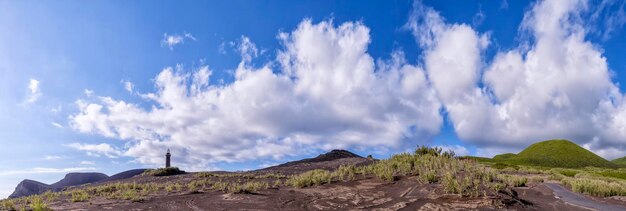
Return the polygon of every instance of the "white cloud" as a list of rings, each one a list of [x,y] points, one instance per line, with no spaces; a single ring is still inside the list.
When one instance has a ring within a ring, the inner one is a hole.
[[[117,158],[123,154],[121,151],[110,145],[105,143],[97,144],[90,144],[72,143],[65,146],[78,150],[83,151],[85,151],[88,155],[93,156],[97,156],[95,157],[102,155],[106,156],[110,158]]]
[[[46,160],[57,160],[63,158],[60,156],[47,156],[43,159]]]
[[[192,34],[188,33],[184,33],[185,38],[192,39],[190,40],[196,41],[196,39]]]
[[[22,175],[39,174],[60,173],[76,172],[93,171],[97,169],[93,167],[84,167],[62,168],[49,168],[37,167],[35,168],[22,170],[18,170],[0,171],[0,176],[15,175]]]
[[[58,128],[65,128],[59,123],[55,122],[51,122],[51,126],[52,125]]]
[[[174,46],[184,43],[185,39],[189,39],[195,41],[196,39],[193,35],[189,33],[185,33],[183,36],[175,34],[176,35],[169,35],[166,33],[164,33],[163,38],[161,41],[161,46],[166,46],[171,50],[173,50]]]
[[[29,94],[27,100],[26,98],[26,103],[33,103],[37,101],[42,95],[42,93],[40,87],[40,83],[38,80],[34,79],[30,79],[29,82],[28,86]]]
[[[89,97],[93,95],[94,93],[94,91],[89,89],[85,89],[84,92],[85,95]]]
[[[492,153],[499,148],[520,147],[539,140],[559,138],[567,138],[582,144],[595,140],[599,142],[596,152],[624,144],[626,134],[626,105],[617,87],[611,80],[611,73],[601,49],[584,39],[586,31],[576,17],[586,8],[583,1],[539,1],[526,13],[521,27],[522,32],[533,38],[508,51],[498,52],[490,64],[483,63],[482,52],[488,44],[488,36],[477,32],[466,24],[448,24],[436,11],[417,3],[409,25],[417,40],[425,49],[424,62],[428,76],[443,103],[458,136],[463,140],[491,148]],[[479,153],[492,154],[486,151]]]
[[[132,82],[125,80],[121,80],[121,82],[124,86],[125,90],[132,94],[133,93],[134,85]]]
[[[58,112],[62,111],[62,106],[60,105],[56,106],[58,107],[54,107],[50,109],[51,112],[57,114],[55,113],[60,113]]]
[[[95,162],[93,161],[81,161],[80,164],[83,165],[95,165]]]
[[[153,101],[154,105],[149,110],[136,104],[101,96],[97,101],[88,102],[81,100],[77,101],[80,112],[69,117],[72,127],[79,132],[100,134],[106,137],[128,140],[124,154],[135,158],[142,163],[157,165],[162,163],[164,150],[171,147],[175,164],[201,168],[215,162],[243,161],[264,158],[280,159],[284,156],[310,152],[317,149],[357,147],[397,148],[414,145],[417,140],[426,140],[438,133],[443,120],[439,112],[441,107],[421,68],[405,63],[403,52],[394,52],[392,60],[376,62],[366,51],[370,41],[369,29],[361,23],[349,22],[336,26],[330,21],[314,24],[309,20],[304,20],[292,33],[280,33],[279,38],[284,47],[277,59],[281,69],[273,70],[268,65],[253,69],[249,64],[258,53],[256,46],[245,36],[237,46],[243,60],[234,72],[235,80],[231,84],[219,85],[209,84],[210,70],[205,65],[187,75],[181,68],[166,68],[155,78],[156,92],[141,94],[142,98]]]

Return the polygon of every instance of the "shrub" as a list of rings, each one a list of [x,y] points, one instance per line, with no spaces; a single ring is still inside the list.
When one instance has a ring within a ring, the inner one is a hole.
[[[500,175],[499,178],[500,179],[505,183],[510,186],[515,187],[521,187],[525,186],[527,182],[527,178],[522,176],[512,175]]]
[[[88,193],[84,190],[76,190],[69,193],[71,196],[71,201],[74,202],[83,202],[89,200],[90,197]]]
[[[456,194],[461,193],[461,189],[460,185],[453,174],[450,172],[446,172],[446,173],[443,178],[442,184],[444,187],[444,191],[447,193],[451,193]]]
[[[278,179],[274,181],[274,187],[280,187],[278,186],[282,185],[282,181],[279,179]]]
[[[211,177],[216,176],[215,174],[208,172],[201,172],[199,173],[198,173],[194,176],[201,178],[207,177]]]
[[[162,168],[146,170],[143,174],[143,175],[158,176],[167,176],[181,174],[186,172],[182,171],[176,167],[169,167],[167,168]]]
[[[626,195],[626,184],[623,182],[614,182],[606,181],[598,179],[580,178],[566,178],[562,180],[564,184],[572,188],[573,191],[590,195],[595,196],[605,197],[614,196],[622,196]]]
[[[332,181],[332,177],[330,172],[326,170],[316,169],[317,170],[313,170],[305,172],[301,174],[292,176],[292,177],[287,180],[287,183],[295,187],[299,187],[299,188],[311,186],[315,185],[319,185],[323,183],[329,183]]]
[[[269,187],[268,183],[264,182],[247,182],[242,185],[242,189],[244,190],[244,193],[248,193],[257,192],[257,191],[266,189]]]
[[[434,183],[438,182],[438,176],[436,171],[432,169],[424,172],[421,172],[419,176],[420,181],[426,183]]]
[[[386,163],[384,162],[378,162],[372,167],[374,167],[373,170],[374,175],[378,178],[385,181],[394,181],[393,170],[390,165],[386,165]]]
[[[172,183],[168,183],[167,185],[166,183],[165,190],[168,192],[174,192],[176,188],[176,184]]]
[[[120,196],[121,199],[126,200],[130,200],[134,202],[142,201],[141,200],[141,199],[138,192],[136,190],[132,189],[128,189],[128,190],[122,192]]]
[[[229,189],[228,188],[229,184],[225,182],[220,181],[215,183],[214,183],[211,188],[215,190],[219,190],[225,192],[227,192],[225,191]]]
[[[442,150],[442,148],[438,147],[430,147],[424,145],[418,146],[414,153],[419,156],[426,155],[438,156],[441,154]]]
[[[348,166],[342,165],[339,168],[332,173],[334,179],[335,178],[336,178],[340,180],[346,180],[346,179],[350,180],[354,180],[356,176],[356,167],[353,165]]]
[[[50,210],[47,205],[43,200],[42,198],[38,196],[34,196],[30,201],[31,202],[30,206],[33,211],[45,211]]]
[[[553,171],[557,172],[565,176],[569,177],[573,177],[580,172],[580,171],[572,169],[553,169]]]
[[[15,204],[13,200],[3,200],[1,204],[0,204],[3,209],[8,210],[16,210],[15,208]]]

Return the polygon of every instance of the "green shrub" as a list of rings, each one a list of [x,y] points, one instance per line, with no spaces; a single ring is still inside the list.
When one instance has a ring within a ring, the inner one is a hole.
[[[10,199],[8,200],[3,200],[1,204],[0,202],[1,207],[6,210],[16,210],[15,205],[15,204],[14,200],[10,200]]]
[[[419,180],[422,182],[427,183],[434,183],[438,182],[438,177],[437,172],[433,169],[422,172],[421,172],[419,176]]]
[[[515,187],[521,187],[525,186],[528,180],[526,177],[515,175],[499,175],[499,179],[500,179],[505,183],[510,186]]]
[[[580,171],[572,169],[555,169],[553,170],[565,176],[570,177],[574,177],[577,173],[581,172]]]
[[[194,175],[197,177],[202,178],[207,177],[211,177],[216,176],[215,174],[208,172],[201,172]]]
[[[162,168],[146,170],[143,174],[143,175],[158,176],[167,176],[181,174],[186,172],[182,171],[176,167],[169,167],[167,168]]]
[[[132,189],[128,189],[128,190],[122,192],[120,196],[121,199],[126,200],[130,200],[134,202],[136,202],[141,201],[141,197],[140,197],[138,192],[136,190]]]
[[[311,186],[315,185],[319,185],[323,183],[330,183],[332,180],[332,176],[330,172],[326,170],[316,169],[317,170],[313,170],[305,172],[301,174],[292,176],[292,177],[287,180],[287,183],[295,187],[299,187],[299,188]]]
[[[217,190],[225,192],[229,189],[228,188],[229,184],[225,182],[222,181],[218,181],[213,184],[211,188],[214,190]]]
[[[415,154],[419,156],[428,155],[434,156],[438,156],[441,154],[442,150],[442,148],[438,147],[430,147],[423,145],[420,146],[419,145],[415,151]]]
[[[374,167],[373,170],[374,175],[378,178],[385,181],[392,181],[395,179],[393,173],[394,173],[392,167],[384,162],[378,162],[372,167]]]
[[[457,194],[461,193],[461,188],[459,183],[455,177],[451,172],[446,172],[446,173],[443,178],[442,183],[445,192],[448,193]]]
[[[595,196],[603,197],[618,196],[626,196],[626,182],[614,181],[607,181],[599,179],[581,178],[566,178],[562,180],[563,184],[564,184],[572,188],[573,191],[590,195]]]
[[[30,201],[30,206],[33,211],[46,211],[51,210],[43,200],[42,198],[38,196],[34,196]]]
[[[335,178],[336,178],[340,180],[354,180],[356,176],[356,172],[357,170],[355,166],[353,165],[348,166],[344,165],[341,165],[339,168],[332,173],[334,179]]]
[[[84,190],[76,190],[68,193],[71,195],[71,201],[74,202],[81,202],[88,201],[90,197],[88,193]]]

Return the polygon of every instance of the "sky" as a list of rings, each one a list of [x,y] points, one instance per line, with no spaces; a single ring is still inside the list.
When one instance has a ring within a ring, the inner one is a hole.
[[[60,180],[67,172],[101,172],[110,175],[129,169],[163,166],[165,150],[172,149],[173,164],[189,171],[257,169],[292,160],[315,156],[335,148],[347,149],[363,155],[385,158],[395,153],[411,151],[418,145],[431,145],[453,150],[459,155],[491,156],[507,152],[516,153],[534,142],[551,139],[569,139],[607,159],[626,156],[626,75],[625,2],[617,0],[483,1],[270,1],[25,1],[0,1],[0,172],[0,199],[8,196],[22,179],[33,179],[49,184]]]

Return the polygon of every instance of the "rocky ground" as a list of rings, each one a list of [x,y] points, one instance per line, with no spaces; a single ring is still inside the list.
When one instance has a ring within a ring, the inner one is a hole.
[[[384,182],[376,178],[364,178],[353,181],[339,182],[325,185],[303,188],[294,188],[287,186],[274,187],[254,193],[246,194],[236,194],[210,190],[186,191],[171,193],[163,191],[153,194],[139,201],[97,199],[86,202],[68,202],[63,200],[50,204],[50,208],[57,210],[493,210],[500,209],[523,210],[589,210],[589,209],[568,203],[556,197],[553,191],[544,184],[531,184],[526,187],[517,187],[510,193],[499,193],[495,195],[466,198],[455,194],[443,194],[439,184],[423,184],[413,177],[403,177],[393,182]],[[188,174],[168,177],[137,177],[129,180],[140,183],[145,182],[182,182],[193,180],[195,174]],[[626,206],[625,202],[614,199],[596,199],[588,197],[589,199],[602,203]]]
[[[260,170],[245,172],[212,172],[188,173],[170,176],[160,176],[140,175],[129,178],[69,188],[63,193],[50,198],[42,195],[48,208],[55,210],[503,210],[626,210],[626,202],[621,197],[604,198],[590,197],[575,193],[555,182],[548,180],[548,176],[539,180],[531,180],[522,187],[507,188],[496,191],[490,188],[481,189],[477,194],[471,196],[447,193],[442,183],[430,183],[421,181],[417,176],[398,176],[392,181],[386,181],[372,175],[357,175],[353,179],[336,180],[331,183],[301,188],[297,188],[285,183],[289,175],[297,174],[314,169],[335,169],[342,165],[366,165],[376,161],[340,152],[332,152],[316,158],[293,162]],[[95,188],[119,183],[140,185],[153,184],[161,185],[157,188],[132,199],[122,199],[118,194],[125,194],[124,191],[110,191],[115,195],[97,196]],[[215,188],[215,184],[242,184],[247,182],[266,183],[267,187],[252,191],[231,191]],[[70,192],[78,190],[89,190],[90,197],[86,200],[74,201]],[[199,181],[204,182],[189,188],[188,185]],[[531,175],[536,178],[542,175]]]

